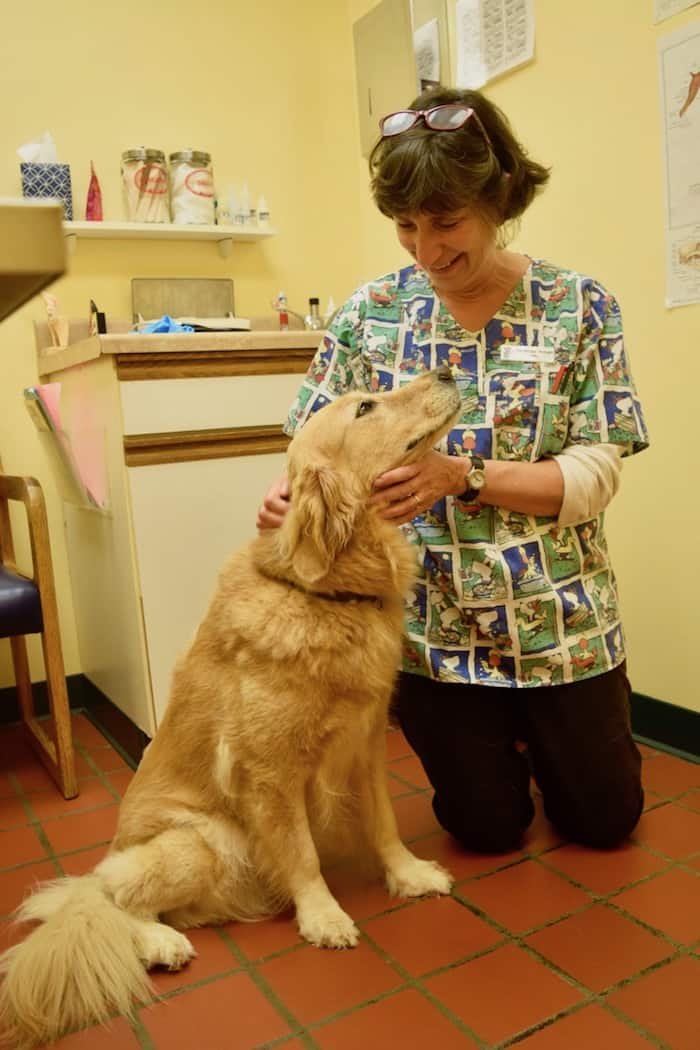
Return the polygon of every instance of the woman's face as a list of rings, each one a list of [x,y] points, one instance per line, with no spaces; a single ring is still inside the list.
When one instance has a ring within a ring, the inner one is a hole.
[[[496,228],[481,215],[465,207],[455,212],[436,214],[423,211],[394,216],[394,220],[399,242],[425,271],[437,293],[454,294],[479,286],[494,260],[496,248]]]

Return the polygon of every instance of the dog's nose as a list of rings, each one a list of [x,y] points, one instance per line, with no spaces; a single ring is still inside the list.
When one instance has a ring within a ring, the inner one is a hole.
[[[436,371],[438,381],[454,383],[455,380],[451,370],[448,365],[441,365]]]

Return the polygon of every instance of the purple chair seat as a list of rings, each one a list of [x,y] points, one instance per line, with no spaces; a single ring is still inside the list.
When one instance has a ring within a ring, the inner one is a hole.
[[[43,625],[40,596],[38,589],[32,580],[11,571],[0,563],[0,638],[37,633],[43,631]]]

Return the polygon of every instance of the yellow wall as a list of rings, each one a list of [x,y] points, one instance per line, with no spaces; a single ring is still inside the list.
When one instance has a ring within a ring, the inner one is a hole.
[[[73,171],[77,218],[84,203],[90,158],[94,160],[104,189],[106,218],[121,218],[118,167],[121,149],[143,143],[169,150],[189,145],[212,151],[217,175],[247,178],[254,193],[264,191],[281,235],[263,245],[239,246],[230,260],[220,260],[212,245],[164,246],[147,242],[79,242],[69,275],[54,287],[67,314],[84,316],[90,296],[111,316],[128,316],[130,276],[233,275],[239,313],[263,312],[280,286],[300,308],[311,293],[341,300],[358,282],[404,261],[389,223],[375,212],[368,197],[366,167],[357,145],[351,23],[373,6],[371,0],[229,3],[206,0],[196,8],[175,0],[158,12],[130,0],[108,11],[85,0],[69,0],[56,20],[55,6],[39,0],[25,18],[16,6],[4,16],[0,86],[14,104],[5,107],[0,137],[0,196],[18,192],[17,145],[48,127]],[[589,272],[606,284],[621,300],[631,360],[651,430],[652,448],[626,465],[621,491],[609,513],[610,542],[622,592],[633,684],[637,691],[700,711],[692,663],[700,582],[693,542],[700,533],[700,504],[693,429],[693,353],[700,345],[700,304],[670,311],[664,308],[664,219],[656,42],[660,36],[698,18],[697,8],[655,27],[651,23],[651,1],[592,0],[574,9],[557,0],[536,0],[536,61],[487,87],[535,156],[553,167],[552,183],[524,220],[516,245],[534,255]],[[79,671],[58,497],[18,393],[36,378],[30,321],[42,315],[37,301],[0,326],[0,452],[8,470],[35,473],[46,483],[69,672]],[[0,685],[10,681],[6,654],[0,649]]]
[[[233,276],[239,314],[266,313],[273,296],[284,287],[291,307],[304,312],[309,295],[338,300],[359,280],[359,239],[351,24],[344,2],[267,0],[263,3],[205,0],[198,4],[177,0],[153,5],[127,0],[115,6],[70,0],[59,9],[47,0],[39,0],[29,9],[18,3],[4,10],[0,46],[0,96],[4,100],[0,137],[0,196],[20,195],[18,146],[48,129],[56,141],[60,160],[72,164],[75,218],[83,218],[91,159],[101,181],[106,219],[123,219],[119,171],[122,150],[142,144],[170,151],[191,146],[212,153],[216,178],[222,183],[247,181],[254,197],[265,194],[279,236],[258,244],[235,246],[231,259],[221,260],[213,243],[79,241],[67,275],[52,287],[68,317],[86,317],[90,297],[111,317],[130,317],[130,279],[134,276]],[[32,321],[43,317],[43,303],[38,298],[0,326],[0,455],[8,472],[33,473],[43,482],[48,502],[66,662],[69,673],[80,671],[63,535],[62,510],[49,468],[21,399],[22,388],[36,382]],[[0,687],[12,681],[8,642],[0,643]],[[32,652],[32,669],[40,675],[35,646]]]

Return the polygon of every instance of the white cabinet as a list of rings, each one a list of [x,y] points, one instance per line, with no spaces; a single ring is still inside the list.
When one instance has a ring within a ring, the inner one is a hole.
[[[413,97],[421,91],[414,52],[413,32],[433,20],[437,23],[440,81],[444,86],[452,83],[450,47],[449,18],[453,17],[454,1],[442,0],[383,0],[353,24],[359,126],[362,155],[368,156],[379,135],[378,123],[381,117],[408,106]]]
[[[99,450],[107,494],[106,512],[65,504],[65,526],[82,673],[143,731],[152,736],[165,710],[173,666],[191,639],[213,593],[218,573],[228,556],[255,534],[255,513],[270,482],[282,472],[287,441],[280,427],[323,333],[293,331],[209,336],[96,337],[39,360],[44,380],[61,383],[61,416],[70,439]]]
[[[360,138],[363,156],[368,156],[379,135],[378,122],[381,117],[395,110],[405,108],[416,93],[417,86],[413,48],[410,1],[406,0],[384,0],[355,23],[353,29]]]

